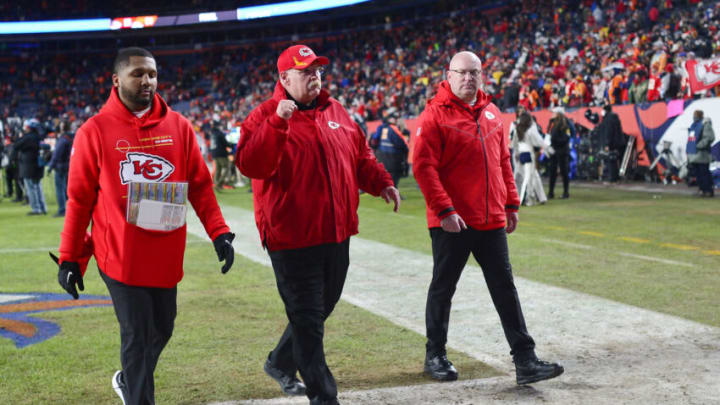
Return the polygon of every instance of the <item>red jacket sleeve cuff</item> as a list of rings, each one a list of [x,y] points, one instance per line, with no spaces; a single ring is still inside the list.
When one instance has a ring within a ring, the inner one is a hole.
[[[445,209],[438,213],[438,218],[441,220],[451,215],[456,213],[456,210],[452,206]]]
[[[505,207],[505,211],[508,212],[518,212],[519,210],[519,206],[515,205],[506,205]]]

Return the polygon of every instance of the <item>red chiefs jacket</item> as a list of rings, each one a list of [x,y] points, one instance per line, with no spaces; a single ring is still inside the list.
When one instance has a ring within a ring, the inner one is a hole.
[[[70,161],[67,210],[60,245],[60,260],[80,262],[83,258],[84,238],[88,224],[92,220],[92,243],[99,268],[111,278],[129,285],[168,288],[176,286],[183,276],[183,260],[186,237],[186,226],[168,232],[146,230],[126,222],[127,185],[130,181],[161,182],[189,182],[188,198],[212,240],[229,230],[223,218],[212,189],[212,181],[199,149],[191,124],[178,113],[171,110],[160,96],[156,94],[150,111],[139,119],[123,105],[113,87],[110,97],[99,113],[83,124],[76,134]]]
[[[498,229],[505,226],[507,212],[517,212],[520,203],[511,167],[509,150],[498,108],[490,102],[489,96],[479,90],[476,104],[472,108],[453,94],[448,83],[444,81],[440,84],[437,95],[429,101],[419,120],[413,155],[413,173],[426,199],[428,227],[439,227],[442,219],[456,212],[472,228],[480,230]]]
[[[254,109],[243,123],[235,162],[240,171],[253,180],[255,220],[263,243],[270,251],[307,247],[325,243],[339,243],[358,232],[357,206],[359,202],[358,189],[376,196],[386,187],[393,185],[391,177],[376,160],[368,146],[362,131],[337,100],[330,98],[326,91],[322,90],[313,109],[296,110],[288,122],[277,116],[276,109],[279,101],[287,98],[285,90],[278,81],[273,97]]]

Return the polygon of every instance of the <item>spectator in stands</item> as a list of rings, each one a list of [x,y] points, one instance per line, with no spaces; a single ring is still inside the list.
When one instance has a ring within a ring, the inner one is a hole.
[[[27,215],[45,215],[47,212],[44,193],[42,189],[41,180],[43,176],[43,169],[39,164],[40,145],[42,138],[40,131],[40,124],[38,120],[33,118],[24,122],[23,127],[23,136],[16,141],[14,145],[14,153],[18,153],[19,167],[19,176],[22,180],[28,197],[31,210]]]
[[[569,142],[573,134],[571,129],[571,125],[562,108],[556,107],[553,111],[553,116],[548,125],[547,132],[551,137],[551,145],[553,152],[550,156],[549,175],[549,191],[547,196],[550,200],[554,198],[554,192],[558,169],[562,177],[563,187],[563,191],[562,198],[569,198],[569,165],[570,155]]]
[[[326,363],[323,347],[324,322],[332,312],[341,295],[349,264],[349,237],[357,232],[358,188],[393,203],[396,212],[400,202],[399,193],[392,183],[392,178],[375,159],[362,131],[339,102],[322,89],[322,77],[328,58],[317,55],[306,45],[294,45],[284,50],[277,59],[279,78],[272,97],[253,110],[241,126],[242,134],[236,156],[236,164],[241,173],[252,179],[256,220],[263,244],[268,251],[289,322],[275,349],[270,352],[264,366],[265,372],[279,383],[284,392],[291,395],[306,395],[312,404],[334,405],[338,403],[336,382]],[[306,386],[295,377],[298,369]]]
[[[711,147],[714,141],[715,137],[710,118],[704,118],[704,112],[701,110],[695,110],[693,116],[693,122],[689,129],[688,140],[686,148],[688,159],[688,163],[693,166],[699,189],[699,194],[703,197],[714,197],[714,187],[711,175],[709,169],[709,165],[712,160]]]
[[[445,381],[458,379],[457,370],[447,358],[446,346],[452,297],[461,274],[471,252],[480,264],[513,356],[517,384],[527,384],[555,377],[563,373],[563,366],[536,359],[534,341],[528,333],[512,276],[506,234],[514,231],[518,222],[519,200],[511,168],[508,143],[498,109],[481,89],[482,63],[474,53],[466,51],[454,54],[450,62],[446,81],[442,82],[435,97],[429,102],[421,116],[414,151],[414,174],[425,197],[433,254],[433,277],[429,288],[426,309],[427,342],[424,370],[432,378]],[[479,132],[483,137],[467,136]]]
[[[54,170],[55,192],[58,205],[58,212],[53,216],[58,217],[64,217],[67,194],[67,179],[69,168],[69,163],[73,137],[74,135],[71,131],[71,123],[66,120],[61,123],[55,147],[53,151],[52,157],[48,165],[48,173]]]

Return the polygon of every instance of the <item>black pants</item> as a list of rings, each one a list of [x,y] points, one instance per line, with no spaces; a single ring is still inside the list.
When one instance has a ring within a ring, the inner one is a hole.
[[[393,153],[378,151],[376,154],[378,160],[382,163],[386,170],[391,176],[393,181],[393,185],[397,188],[401,177],[403,173],[402,163],[404,158],[401,153]]]
[[[619,179],[620,160],[622,155],[620,150],[616,150],[610,149],[608,156],[608,166],[609,182],[617,182]]]
[[[563,192],[566,196],[569,191],[569,152],[555,151],[557,152],[550,157],[550,164],[549,171],[550,169],[549,188],[549,195],[554,195],[554,191],[557,175],[558,168],[560,169],[563,185]]]
[[[176,313],[176,305],[177,287],[169,289],[131,286],[112,279],[100,271],[101,276],[109,290],[120,327],[121,341],[121,359],[123,379],[126,385],[124,394],[127,405],[155,405],[154,392],[154,373],[160,354],[172,335]]]
[[[307,388],[306,393],[309,398],[317,396],[325,400],[334,399],[337,395],[337,388],[335,380],[326,363],[323,346],[324,324],[340,298],[346,277],[349,264],[349,239],[337,244],[326,244],[298,249],[275,251],[269,253],[276,278],[278,290],[283,301],[289,322],[277,346],[269,355],[270,364],[292,375],[298,369]]]
[[[709,193],[713,191],[713,183],[712,176],[709,170],[709,163],[693,163],[691,164],[694,168],[695,174],[697,177],[697,184],[700,191],[704,192]]]
[[[469,228],[458,233],[452,233],[433,227],[430,231],[434,264],[432,281],[429,288],[426,309],[427,344],[426,348],[428,355],[432,356],[445,353],[452,298],[456,290],[457,283],[471,252],[481,267],[493,302],[500,318],[503,329],[515,360],[522,360],[535,356],[534,351],[535,344],[527,329],[513,279],[505,230],[504,228],[486,231],[480,231]]]

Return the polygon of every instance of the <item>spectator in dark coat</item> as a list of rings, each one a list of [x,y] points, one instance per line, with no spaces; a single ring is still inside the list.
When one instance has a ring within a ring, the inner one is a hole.
[[[43,170],[38,161],[40,147],[41,137],[39,132],[40,128],[40,123],[35,119],[25,120],[23,127],[24,135],[18,139],[14,146],[14,153],[17,153],[19,157],[19,174],[23,181],[32,211],[27,215],[41,215],[47,213],[44,195],[40,181],[43,175]]]
[[[55,180],[55,190],[58,206],[58,212],[53,216],[62,218],[65,214],[65,205],[67,198],[67,180],[73,135],[70,131],[70,123],[66,121],[61,124],[61,130],[50,161],[48,165],[48,173],[53,170],[55,171],[54,182]]]
[[[616,182],[619,178],[619,161],[624,153],[626,145],[626,138],[623,132],[619,116],[612,111],[612,105],[606,104],[603,108],[603,113],[604,117],[598,128],[598,132],[605,145],[608,152],[608,159],[609,181]]]

